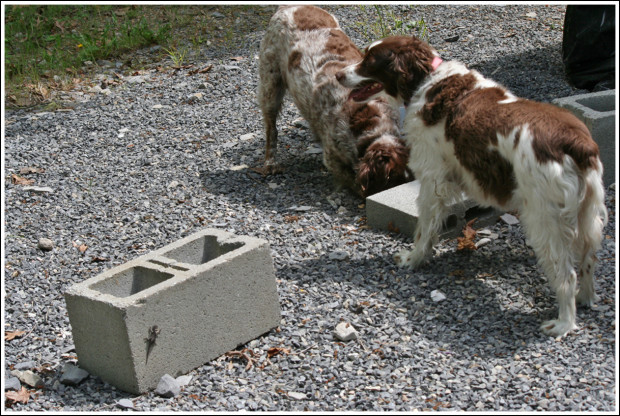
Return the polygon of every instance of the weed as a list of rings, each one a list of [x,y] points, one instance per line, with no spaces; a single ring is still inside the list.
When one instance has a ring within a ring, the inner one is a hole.
[[[189,50],[185,47],[180,49],[173,45],[170,49],[164,47],[164,49],[168,54],[170,58],[173,62],[175,68],[180,68],[182,65]]]
[[[416,20],[405,21],[397,15],[394,8],[390,6],[380,5],[367,6],[365,5],[359,5],[364,15],[368,16],[368,20],[358,24],[366,41],[370,42],[390,36],[399,35],[415,35],[423,40],[428,41],[428,29],[423,18]]]

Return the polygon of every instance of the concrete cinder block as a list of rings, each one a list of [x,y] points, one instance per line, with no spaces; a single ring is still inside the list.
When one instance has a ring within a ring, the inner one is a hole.
[[[617,144],[616,133],[616,90],[608,90],[604,91],[584,94],[560,98],[553,101],[554,104],[569,110],[579,118],[588,128],[593,138],[598,144],[604,169],[604,174],[603,178],[605,185],[609,185],[615,182]]]
[[[281,316],[273,263],[267,241],[247,236],[239,236],[215,229],[206,229],[134,260],[108,270],[95,277],[74,285],[64,293],[80,367],[122,390],[137,394],[153,389],[164,374],[179,376],[279,326]]]
[[[396,231],[413,238],[419,215],[417,201],[421,184],[416,180],[367,197],[366,202],[366,211],[368,223],[371,227],[386,231]],[[475,218],[479,218],[474,224],[474,229],[494,224],[501,212],[493,208],[480,207],[475,201],[464,197],[461,201],[455,203],[449,207],[449,213],[445,221],[444,229],[439,234],[441,239],[458,237],[466,223]]]

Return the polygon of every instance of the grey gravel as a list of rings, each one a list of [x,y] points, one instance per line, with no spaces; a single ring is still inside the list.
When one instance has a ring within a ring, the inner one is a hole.
[[[16,377],[9,377],[5,379],[4,388],[4,390],[15,390],[17,391],[21,389],[21,385],[20,380]]]
[[[90,375],[87,371],[69,363],[64,366],[62,374],[59,380],[62,384],[74,386],[77,385],[86,379]]]
[[[171,61],[149,47],[133,54],[144,62],[139,74],[111,62],[88,81],[58,95],[68,105],[60,111],[6,110],[4,124],[4,249],[5,331],[24,331],[23,335],[4,342],[5,374],[28,360],[47,386],[25,403],[14,403],[14,411],[122,411],[116,404],[129,399],[137,411],[419,411],[423,410],[488,411],[616,412],[616,190],[609,187],[606,201],[610,214],[595,276],[599,302],[592,308],[577,308],[578,329],[560,341],[544,336],[537,327],[557,314],[555,299],[519,226],[499,222],[488,228],[491,241],[474,251],[457,251],[456,239],[438,243],[433,260],[414,272],[398,268],[391,256],[412,242],[402,235],[377,231],[366,226],[364,201],[345,190],[336,189],[320,158],[309,130],[297,121],[300,115],[290,99],[286,99],[278,125],[282,174],[265,178],[253,171],[264,159],[264,135],[256,95],[258,80],[258,49],[264,30],[243,35],[242,48],[212,47],[209,42],[191,48],[186,62],[193,68],[173,70]],[[167,399],[152,392],[134,397],[92,376],[73,387],[58,382],[66,364],[78,365],[62,292],[72,285],[207,227],[215,227],[234,233],[264,238],[270,242],[282,311],[280,327],[238,348],[252,351],[255,362],[248,370],[246,361],[223,356],[189,372],[193,379],[175,396]],[[566,83],[560,56],[565,5],[479,5],[391,6],[404,21],[424,19],[431,42],[445,59],[458,59],[509,87],[518,96],[549,102],[555,98],[583,93]],[[376,21],[371,7],[329,6],[347,33],[361,46],[369,42],[360,23]],[[54,192],[32,192],[10,181],[11,175],[29,167],[46,169],[41,173],[21,175]],[[345,343],[334,338],[332,332],[339,322],[350,322],[359,332],[358,338]],[[42,236],[54,241],[54,251],[42,252],[35,244]],[[433,303],[430,294],[439,289],[447,298]],[[190,70],[214,65],[208,73],[189,75]]]
[[[173,397],[179,394],[181,386],[179,382],[174,378],[168,374],[164,374],[161,378],[155,390],[155,394],[156,394],[162,397],[168,398]]]

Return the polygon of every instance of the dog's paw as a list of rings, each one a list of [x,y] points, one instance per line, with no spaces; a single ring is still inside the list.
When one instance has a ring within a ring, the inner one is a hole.
[[[419,255],[419,254],[415,249],[410,251],[404,249],[394,255],[394,259],[396,263],[399,267],[409,268],[410,269],[414,269],[421,265],[424,261],[424,257]]]
[[[259,173],[264,176],[267,176],[280,173],[283,172],[283,168],[278,164],[274,162],[275,163],[265,163],[262,167],[258,167],[251,169],[253,170],[258,173]]]
[[[411,251],[404,249],[394,255],[394,260],[399,267],[411,268],[412,267],[409,263],[409,257],[411,253]]]
[[[569,332],[578,328],[575,324],[568,321],[564,321],[557,319],[553,320],[544,321],[540,327],[541,331],[545,334],[556,338],[565,336]]]

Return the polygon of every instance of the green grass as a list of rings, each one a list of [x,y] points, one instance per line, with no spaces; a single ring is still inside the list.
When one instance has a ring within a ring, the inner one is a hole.
[[[164,41],[170,32],[170,24],[149,23],[135,8],[122,8],[98,5],[85,6],[75,5],[44,5],[40,6],[5,6],[5,72],[8,80],[19,79],[35,82],[43,76],[81,67],[84,62],[114,57],[131,50]]]
[[[5,6],[5,94],[7,106],[27,107],[49,103],[50,91],[68,88],[75,82],[85,78],[87,73],[97,68],[96,62],[103,59],[122,61],[131,69],[140,68],[144,63],[130,52],[156,44],[163,46],[159,58],[169,58],[177,68],[188,59],[189,52],[198,53],[205,47],[224,47],[234,50],[243,40],[243,33],[252,33],[265,27],[276,6],[269,8],[246,5],[202,5],[11,5]],[[87,60],[96,64],[88,67],[84,65]],[[219,13],[217,17],[212,16],[215,10]]]
[[[367,17],[366,21],[359,24],[360,28],[368,43],[390,36],[401,35],[409,36],[414,35],[427,42],[428,38],[428,30],[423,18],[416,20],[404,20],[394,12],[394,8],[389,6],[375,5],[369,6],[361,5],[357,7],[360,7]]]

